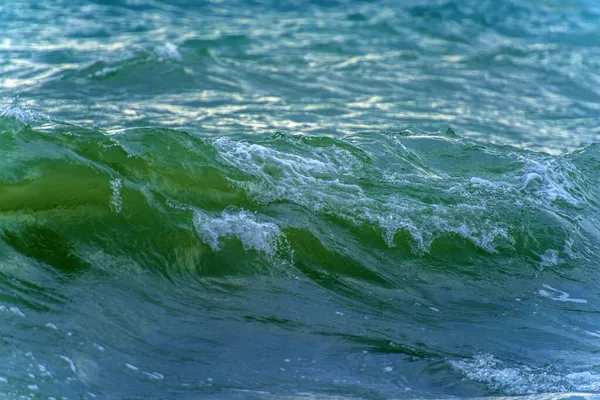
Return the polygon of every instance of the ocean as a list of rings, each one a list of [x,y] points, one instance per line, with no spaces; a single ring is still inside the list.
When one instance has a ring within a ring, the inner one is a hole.
[[[0,7],[0,399],[273,399],[594,398],[600,389],[600,3],[592,0],[301,0],[280,2],[273,0],[3,0]]]

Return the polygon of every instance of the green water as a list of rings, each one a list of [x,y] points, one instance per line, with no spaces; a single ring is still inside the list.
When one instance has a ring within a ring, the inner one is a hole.
[[[154,398],[159,399],[432,398],[531,395],[535,398],[592,397],[599,391],[600,148],[598,144],[598,7],[592,2],[377,2],[241,3],[95,1],[20,3],[9,1],[0,6],[6,36],[0,43],[0,98],[5,100],[0,122],[0,398]]]

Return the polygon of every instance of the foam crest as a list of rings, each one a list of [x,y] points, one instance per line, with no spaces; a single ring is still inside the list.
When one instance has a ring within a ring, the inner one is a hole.
[[[392,187],[384,191],[363,187],[361,179],[364,175],[373,182],[387,181],[388,171],[375,168],[365,163],[348,151],[335,146],[309,148],[310,152],[298,151],[293,153],[276,149],[266,145],[234,141],[226,138],[216,139],[213,144],[219,151],[219,159],[227,165],[234,167],[251,178],[231,179],[232,183],[241,188],[254,200],[263,204],[284,200],[300,205],[311,211],[332,214],[355,225],[366,223],[372,224],[381,228],[383,239],[389,247],[395,247],[394,238],[399,231],[407,231],[414,241],[414,250],[419,253],[427,252],[435,239],[445,235],[457,235],[466,239],[487,252],[495,252],[499,242],[510,246],[514,241],[503,222],[493,220],[485,216],[486,208],[479,199],[472,199],[470,193],[464,193],[458,205],[429,204],[409,195],[412,190],[426,184],[433,193],[447,190],[448,182],[439,176],[421,168],[411,171],[417,178],[405,175],[410,179],[392,183]],[[471,181],[474,186],[504,187],[503,183],[495,183],[474,177]]]
[[[167,59],[179,62],[183,62],[183,58],[177,46],[172,43],[168,42],[163,45],[157,46],[154,51],[162,59]]]
[[[521,191],[533,190],[537,194],[552,202],[559,200],[564,201],[574,206],[580,205],[584,202],[582,198],[576,195],[577,190],[573,181],[571,180],[570,175],[576,175],[577,171],[575,167],[564,160],[553,159],[542,161],[538,161],[521,157],[520,158],[525,162],[527,171],[521,177],[522,182]]]
[[[557,265],[557,264],[562,261],[558,258],[559,254],[557,250],[552,249],[548,249],[545,253],[541,255],[539,267],[541,271],[545,268],[550,267]]]
[[[214,145],[217,149],[221,150],[220,157],[227,162],[244,170],[250,169],[253,173],[264,175],[266,166],[275,166],[280,167],[282,172],[288,177],[293,177],[298,179],[315,178],[320,175],[338,173],[338,169],[332,164],[314,158],[283,152],[263,145],[241,141],[235,141],[228,138],[220,138],[214,141]]]
[[[8,106],[0,113],[0,117],[10,117],[15,118],[23,123],[28,124],[39,122],[50,122],[50,117],[44,114],[29,108],[23,108],[14,104],[9,106]]]
[[[360,196],[363,190],[357,185],[340,182],[341,171],[334,163],[312,157],[283,152],[263,145],[235,141],[225,138],[215,140],[214,145],[219,151],[219,158],[227,164],[235,167],[245,173],[260,179],[257,181],[245,182],[237,181],[238,185],[242,187],[256,200],[263,203],[284,199],[296,202],[308,208],[322,210],[328,203],[335,203],[338,199],[337,192],[346,192],[353,200]]]
[[[278,226],[271,222],[260,222],[255,214],[244,210],[240,211],[226,210],[219,216],[214,217],[201,211],[196,211],[194,217],[194,225],[203,242],[209,246],[214,251],[220,251],[224,240],[235,238],[242,243],[244,250],[253,250],[262,252],[268,255],[275,255],[285,238]]]

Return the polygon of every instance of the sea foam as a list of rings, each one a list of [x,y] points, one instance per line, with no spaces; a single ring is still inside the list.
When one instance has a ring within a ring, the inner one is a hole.
[[[209,246],[213,251],[217,251],[221,249],[223,241],[226,239],[236,238],[240,240],[245,250],[254,250],[263,252],[269,255],[275,255],[284,238],[283,234],[277,225],[271,222],[262,222],[258,220],[256,215],[248,211],[243,210],[238,212],[227,210],[217,216],[212,216],[206,213],[199,211],[196,212],[194,218],[194,225],[203,242]]]

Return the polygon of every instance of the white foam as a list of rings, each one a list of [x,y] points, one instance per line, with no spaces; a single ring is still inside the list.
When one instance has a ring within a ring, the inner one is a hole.
[[[183,58],[177,46],[172,43],[168,42],[163,45],[155,47],[155,53],[162,59],[168,59],[179,62],[183,62]]]
[[[477,186],[484,187],[495,190],[508,188],[511,186],[507,183],[505,182],[494,182],[484,179],[476,177],[472,177],[469,182],[473,185]]]
[[[233,184],[243,189],[255,201],[265,204],[283,200],[295,203],[314,212],[331,213],[356,225],[367,222],[380,227],[387,246],[395,247],[394,238],[399,231],[406,231],[415,241],[414,250],[419,253],[426,253],[434,239],[453,232],[471,241],[477,246],[489,252],[494,252],[499,242],[510,246],[515,243],[502,221],[494,221],[480,218],[488,210],[485,202],[469,202],[469,193],[464,193],[465,202],[450,206],[435,204],[427,204],[395,192],[369,197],[360,186],[344,181],[346,176],[354,178],[364,175],[364,168],[370,168],[349,151],[331,146],[324,148],[308,148],[309,153],[303,154],[304,149],[299,142],[295,142],[294,152],[285,152],[263,145],[237,141],[226,138],[219,138],[212,143],[218,151],[220,161],[239,170],[242,175],[238,180],[230,179]],[[513,189],[508,184],[491,182],[473,177],[473,183]],[[428,180],[435,179],[441,189],[445,188],[441,177],[423,172]],[[471,217],[465,220],[465,212]]]
[[[567,302],[571,302],[575,303],[586,304],[588,300],[575,298],[570,298],[570,295],[566,292],[561,291],[550,286],[546,284],[543,284],[543,287],[548,290],[540,289],[538,292],[539,295],[556,301]]]
[[[19,316],[23,317],[27,316],[18,308],[20,307],[15,306],[11,306],[10,308],[9,306],[9,311]]]
[[[200,211],[196,211],[194,219],[194,225],[203,242],[210,246],[213,251],[217,251],[221,249],[223,239],[227,239],[236,238],[240,240],[245,250],[255,250],[263,252],[269,255],[274,255],[285,238],[278,226],[271,222],[262,222],[257,219],[256,215],[248,211],[243,210],[238,212],[224,211],[220,216],[214,217]]]
[[[138,372],[143,375],[151,379],[157,380],[161,380],[164,379],[164,375],[161,374],[157,372],[147,372],[142,370],[138,367],[134,365],[127,363],[125,363],[126,368],[127,368],[133,371]]]
[[[59,355],[59,357],[69,364],[69,366],[73,373],[77,374],[74,362],[68,357],[63,355]]]
[[[578,252],[573,249],[574,241],[572,238],[568,238],[570,239],[565,240],[564,249],[563,247],[563,252],[566,253],[569,258],[573,260],[581,258],[581,256]]]
[[[17,119],[22,122],[27,124],[35,122],[46,122],[50,121],[50,117],[44,114],[29,108],[23,108],[14,104],[7,107],[0,113],[0,117],[12,117]]]
[[[544,180],[540,174],[536,173],[528,173],[523,176],[524,180],[521,189],[522,190],[526,189],[530,182],[535,181],[543,182]]]
[[[464,238],[469,240],[480,248],[492,253],[497,252],[494,245],[498,238],[503,238],[510,243],[514,242],[505,229],[500,227],[490,227],[486,229],[472,232],[464,223],[457,228],[451,229]]]
[[[522,192],[532,186],[532,182],[539,184],[532,190],[539,195],[543,196],[548,201],[553,202],[559,199],[576,206],[582,204],[582,199],[575,196],[575,188],[569,174],[574,175],[576,170],[571,164],[563,160],[553,159],[541,162],[523,157],[518,157],[525,162],[527,170],[521,178],[523,182],[521,188]]]
[[[479,354],[470,359],[449,361],[452,367],[464,375],[468,379],[484,383],[489,389],[509,395],[516,395],[554,392],[583,391],[596,391],[600,384],[600,376],[589,372],[579,373],[570,373],[563,376],[545,369],[535,368],[524,365],[518,365],[508,366],[490,354]]]
[[[600,392],[600,375],[594,374],[588,371],[584,372],[571,373],[566,376],[567,380],[580,391],[591,392],[597,393]]]
[[[269,176],[263,168],[271,166],[279,167],[279,172],[285,177],[290,178],[294,178],[306,183],[314,183],[319,174],[337,173],[338,171],[333,164],[308,157],[304,157],[300,155],[282,152],[262,145],[249,143],[241,141],[234,141],[224,137],[214,141],[213,145],[220,151],[219,156],[226,162],[239,168],[243,171],[251,172],[264,177]]]
[[[139,368],[138,367],[128,363],[125,363],[125,366],[130,369],[135,371],[139,371]]]
[[[541,255],[539,266],[540,269],[557,265],[560,261],[558,257],[558,251],[553,249],[549,249],[545,251],[545,253]]]
[[[161,374],[156,372],[146,372],[142,371],[142,375],[143,374],[151,379],[160,380],[164,379],[164,375]]]
[[[383,238],[388,247],[394,247],[394,238],[397,232],[401,230],[407,230],[416,243],[418,251],[423,252],[427,251],[433,239],[432,235],[428,231],[419,229],[410,218],[400,216],[391,214],[387,215],[375,214],[370,211],[366,211],[364,215],[367,220],[374,221],[382,228],[384,234]]]
[[[113,192],[110,203],[111,207],[115,212],[120,213],[122,210],[122,198],[121,196],[122,180],[119,178],[110,181],[110,185]]]
[[[470,178],[470,183],[475,186],[496,190],[500,189],[507,190],[512,190],[517,188],[522,192],[528,193],[530,200],[542,198],[550,202],[553,202],[559,199],[573,205],[580,205],[583,199],[576,195],[577,190],[573,181],[572,176],[576,176],[576,169],[569,163],[563,159],[555,158],[551,158],[541,161],[523,156],[516,157],[525,164],[521,171],[521,175],[516,178],[520,182],[520,186],[514,184],[512,177],[506,177],[507,182],[501,181],[491,181],[476,177]]]
[[[90,76],[93,77],[102,78],[112,74],[120,70],[122,68],[120,67],[105,67],[95,72]]]

